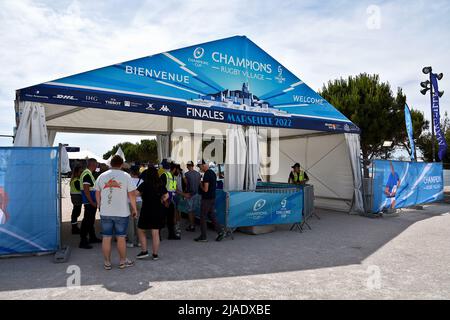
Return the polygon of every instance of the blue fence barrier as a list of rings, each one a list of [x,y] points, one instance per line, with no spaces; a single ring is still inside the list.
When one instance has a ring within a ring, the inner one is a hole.
[[[260,190],[256,192],[236,191],[232,192],[228,192],[218,189],[216,191],[216,203],[215,207],[217,220],[223,226],[231,228],[266,225],[279,224],[292,224],[302,222],[303,204],[303,192],[302,188],[292,188],[286,189],[286,184],[283,189],[277,188],[272,188],[265,189],[261,186]],[[185,200],[180,200],[179,210],[185,212]],[[200,206],[201,200],[195,211],[196,217],[199,218],[200,214]]]
[[[374,168],[373,189],[373,201],[372,212],[380,212],[386,209],[395,208],[403,208],[421,204],[431,203],[442,200],[444,196],[443,169],[442,163],[404,162],[395,161],[375,160],[373,164]]]
[[[229,197],[227,227],[231,228],[279,224],[289,224],[300,223],[302,220],[303,198],[303,190],[297,190],[299,191],[288,193],[245,192],[229,192]]]
[[[0,255],[5,255],[25,253],[50,252],[58,249],[59,241],[58,188],[58,148],[36,148],[0,147]]]

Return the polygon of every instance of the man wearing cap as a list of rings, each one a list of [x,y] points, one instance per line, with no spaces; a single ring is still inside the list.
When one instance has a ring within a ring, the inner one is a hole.
[[[170,170],[170,164],[167,159],[163,159],[158,170],[158,174],[160,177],[166,172]]]
[[[198,166],[202,172],[204,172],[203,178],[200,184],[199,191],[202,197],[201,202],[201,210],[200,219],[201,235],[194,240],[198,242],[207,242],[207,233],[206,235],[207,227],[206,219],[208,215],[209,216],[213,224],[218,235],[215,241],[221,241],[224,237],[224,233],[221,226],[218,224],[215,211],[216,187],[217,177],[214,171],[210,169],[208,163],[203,160],[199,162]]]
[[[187,167],[188,171],[185,174],[186,186],[187,190],[186,190],[190,197],[186,199],[186,203],[190,225],[186,229],[186,231],[195,232],[195,213],[200,203],[200,196],[198,192],[201,181],[201,175],[198,171],[194,170],[194,164],[192,160],[187,163]]]
[[[291,184],[301,185],[306,184],[309,180],[308,176],[305,171],[301,169],[301,167],[299,163],[297,163],[291,168],[293,169],[290,174],[289,176],[288,183]]]

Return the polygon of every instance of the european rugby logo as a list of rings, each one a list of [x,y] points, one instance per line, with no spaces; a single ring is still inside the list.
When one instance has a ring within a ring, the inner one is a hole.
[[[253,211],[255,211],[255,212],[260,210],[265,206],[266,202],[266,200],[262,199],[259,200],[254,204]]]
[[[203,57],[204,53],[204,49],[202,47],[198,47],[194,50],[193,55],[195,59],[199,59]]]

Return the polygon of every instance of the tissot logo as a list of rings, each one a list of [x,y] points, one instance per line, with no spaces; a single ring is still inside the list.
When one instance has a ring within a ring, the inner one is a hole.
[[[159,111],[166,112],[171,112],[171,111],[168,107],[167,105],[163,105],[159,110]]]
[[[195,59],[199,59],[203,57],[204,53],[204,49],[202,47],[198,47],[194,50],[193,55]]]
[[[65,95],[59,94],[54,97],[58,99],[69,100],[79,100],[74,97],[75,96],[69,95]]]
[[[121,104],[121,102],[117,101],[118,100],[111,98],[113,99],[107,100],[105,102],[106,104],[116,106],[120,106]]]
[[[265,206],[266,202],[266,200],[262,199],[259,200],[254,204],[253,211],[259,211]]]

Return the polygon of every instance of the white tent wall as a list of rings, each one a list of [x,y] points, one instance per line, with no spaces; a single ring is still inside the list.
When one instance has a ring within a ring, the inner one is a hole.
[[[225,168],[224,190],[229,191],[244,190],[245,186],[245,169],[247,148],[244,130],[242,126],[230,125],[227,131],[227,144]]]
[[[246,137],[247,148],[246,161],[245,184],[245,190],[256,190],[260,167],[260,158],[259,143],[258,130],[255,126],[251,126],[247,128]]]
[[[44,107],[40,103],[32,102],[20,102],[18,108],[20,121],[14,141],[14,146],[27,147],[49,147],[49,142],[48,133],[46,123]]]
[[[170,145],[169,147],[170,139],[170,135],[166,134],[162,135],[156,135],[158,159],[161,161],[164,159],[168,159],[170,155]]]
[[[54,145],[55,140],[57,132],[58,131],[52,130],[47,130],[48,134],[48,137],[49,145],[52,146]]]
[[[19,102],[15,101],[15,106],[17,114],[18,126],[14,141],[14,146],[19,147],[48,147],[52,145],[57,131],[49,130],[47,129],[45,113],[45,108],[41,103],[33,102]],[[61,148],[61,173],[67,173],[71,171],[68,154],[65,148]]]
[[[315,206],[321,208],[330,209],[347,212],[351,212],[354,193],[354,179],[346,139],[344,134],[336,134],[332,135],[315,135],[300,137],[293,139],[280,139],[280,143],[279,168],[278,172],[270,177],[270,181],[275,182],[287,182],[291,166],[298,161],[303,169],[307,171],[310,181],[308,182],[314,186],[315,198]]]
[[[171,136],[171,146],[170,159],[178,163],[183,167],[186,167],[187,162],[192,161],[196,161],[201,159],[202,136],[193,134],[186,132],[179,132],[175,131]]]
[[[92,133],[129,134],[141,134],[146,135],[153,134],[168,133],[168,124],[167,117],[162,116],[128,112],[90,108],[85,108],[48,104],[43,104],[45,108],[46,123],[49,130],[54,130],[58,132]]]
[[[350,159],[353,173],[354,183],[354,198],[352,210],[351,209],[352,213],[365,213],[364,204],[362,191],[363,189],[363,182],[360,155],[361,157],[360,140],[360,136],[356,134],[347,134],[346,132],[345,136],[349,152]]]

